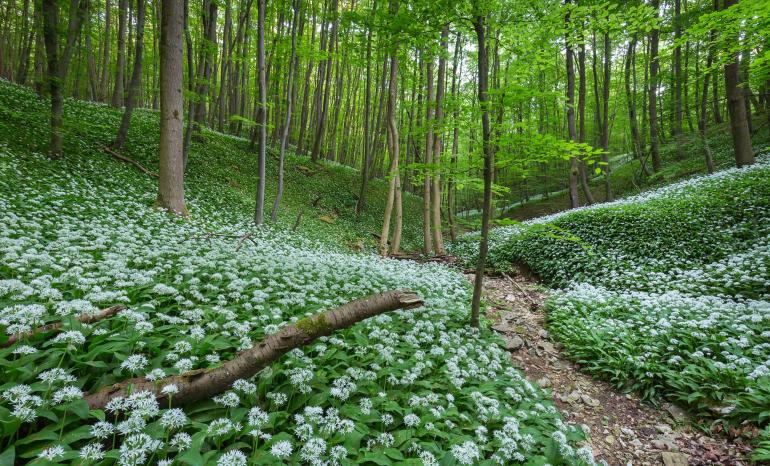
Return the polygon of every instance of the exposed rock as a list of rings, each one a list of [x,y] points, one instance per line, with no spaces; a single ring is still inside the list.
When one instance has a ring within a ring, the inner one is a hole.
[[[547,388],[552,386],[552,382],[548,377],[544,377],[537,380],[537,384],[542,388]]]
[[[520,349],[524,344],[524,340],[517,335],[506,338],[506,349],[510,351],[514,351]]]
[[[600,405],[599,401],[585,394],[581,396],[581,400],[586,404],[592,407],[596,407]]]
[[[661,456],[663,462],[665,466],[688,466],[688,456],[680,453],[672,452],[663,452]]]
[[[679,422],[684,422],[687,418],[687,414],[683,409],[676,405],[670,403],[666,409],[674,421]]]

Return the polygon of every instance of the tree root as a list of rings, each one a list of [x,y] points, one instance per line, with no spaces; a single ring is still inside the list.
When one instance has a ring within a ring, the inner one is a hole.
[[[180,375],[170,376],[158,381],[150,381],[143,377],[133,378],[102,389],[85,397],[90,409],[103,409],[111,399],[140,391],[149,391],[155,394],[158,401],[165,405],[181,406],[212,397],[229,389],[236,380],[250,378],[284,354],[294,349],[308,344],[319,337],[329,335],[338,330],[347,328],[358,322],[383,313],[399,309],[411,309],[422,306],[423,300],[415,293],[408,290],[392,290],[353,301],[337,308],[320,313],[285,326],[277,332],[267,336],[251,348],[239,353],[238,356],[216,368],[191,371]],[[177,391],[170,397],[161,391],[165,385],[176,385]]]

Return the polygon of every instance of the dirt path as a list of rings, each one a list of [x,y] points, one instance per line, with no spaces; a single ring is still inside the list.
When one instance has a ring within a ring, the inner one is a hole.
[[[594,380],[561,355],[559,345],[551,341],[544,325],[544,315],[541,308],[546,296],[535,287],[534,283],[521,277],[485,277],[485,297],[489,305],[487,315],[494,323],[492,328],[503,336],[511,353],[514,364],[524,372],[529,380],[551,389],[554,402],[569,422],[588,427],[590,443],[598,460],[603,460],[612,465],[660,465],[672,466],[691,465],[744,465],[749,463],[743,459],[748,448],[720,437],[712,438],[689,426],[684,412],[674,405],[664,404],[657,407],[641,402],[636,396],[620,393],[607,383]]]

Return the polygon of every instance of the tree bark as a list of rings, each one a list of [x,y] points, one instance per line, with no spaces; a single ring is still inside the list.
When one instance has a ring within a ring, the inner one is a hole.
[[[259,91],[259,108],[256,131],[258,132],[258,179],[256,197],[256,202],[254,220],[255,225],[260,226],[264,220],[264,208],[266,164],[267,126],[267,88],[265,62],[265,20],[266,0],[257,0],[258,12],[258,28],[257,47],[258,69]]]
[[[146,390],[153,393],[162,405],[183,406],[197,401],[204,400],[230,389],[232,383],[239,379],[249,379],[278,358],[292,350],[306,345],[320,337],[329,335],[336,331],[350,327],[356,323],[383,313],[399,309],[412,309],[422,306],[423,302],[414,292],[406,290],[394,290],[363,298],[301,320],[296,323],[282,327],[279,331],[267,336],[251,348],[240,353],[233,359],[216,368],[191,371],[180,375],[168,377],[158,381],[150,381],[143,377],[130,379],[87,395],[85,399],[91,409],[103,409],[112,398]],[[163,386],[175,384],[178,390],[171,398],[161,392]],[[164,9],[169,1],[164,0]]]
[[[184,200],[183,133],[183,55],[182,48],[183,40],[184,0],[163,0],[162,5],[160,76],[160,145],[158,206],[182,217],[188,215]]]
[[[452,96],[453,139],[451,153],[451,173],[447,180],[447,218],[449,223],[451,240],[455,241],[457,237],[457,230],[454,218],[455,198],[455,190],[454,181],[456,173],[458,158],[459,134],[459,105],[457,101],[457,87],[458,79],[461,74],[461,59],[460,55],[462,46],[462,35],[457,33],[454,49],[452,84],[451,92]]]
[[[281,136],[279,154],[278,183],[276,195],[271,213],[271,221],[276,222],[281,199],[283,194],[284,180],[284,174],[285,152],[290,128],[293,109],[293,80],[297,66],[296,48],[297,46],[297,27],[301,13],[301,0],[292,0],[293,10],[293,15],[291,29],[291,48],[286,96],[287,102],[286,116]]]
[[[611,187],[610,174],[611,171],[609,163],[609,138],[610,134],[609,115],[610,88],[611,80],[611,45],[609,31],[605,31],[604,34],[603,83],[602,90],[602,101],[603,105],[601,134],[602,160],[604,163],[603,170],[604,174],[605,196],[605,201],[612,201],[614,198]]]
[[[569,140],[573,142],[577,142],[577,134],[575,122],[575,76],[573,50],[570,40],[570,12],[568,9],[565,18],[566,27],[565,38],[566,47],[567,101],[567,107],[566,111],[568,134]],[[578,177],[579,173],[577,156],[570,157],[569,180],[568,188],[571,208],[575,208],[579,207],[578,189]],[[565,5],[570,5],[572,0],[565,0]]]
[[[484,185],[481,237],[474,281],[474,287],[471,306],[470,325],[475,328],[479,328],[479,315],[484,274],[488,249],[488,242],[492,203],[492,176],[494,164],[494,154],[490,139],[491,133],[488,103],[488,63],[485,28],[486,16],[480,9],[479,0],[473,0],[472,4],[473,12],[473,24],[477,39],[478,100],[482,115],[482,141],[484,157],[484,169],[483,173]]]
[[[744,94],[739,85],[740,81],[740,67],[738,59],[738,54],[735,54],[733,62],[724,65],[724,70],[726,90],[732,137],[734,146],[734,153],[737,167],[741,167],[753,164],[756,161],[751,144],[751,137],[748,122]],[[738,3],[738,0],[724,0],[723,9],[725,10]]]
[[[578,141],[584,143],[586,134],[585,129],[586,88],[587,88],[586,76],[585,45],[584,40],[581,40],[578,51],[578,72],[579,76],[578,97]],[[581,189],[582,190],[587,204],[594,204],[595,200],[591,192],[587,174],[588,170],[585,161],[579,161],[579,178]]]
[[[425,170],[423,182],[423,226],[424,248],[423,252],[427,255],[432,253],[434,249],[432,240],[431,221],[431,172],[433,164],[433,114],[434,96],[433,73],[433,57],[429,55],[425,61],[426,71],[426,102],[425,125],[425,155],[424,160],[425,166]]]
[[[634,155],[640,162],[642,169],[642,173],[645,177],[649,175],[643,152],[643,146],[638,125],[636,106],[636,95],[632,88],[632,74],[635,78],[635,68],[633,65],[635,62],[635,51],[637,38],[635,34],[629,43],[625,66],[625,90],[628,109],[629,124]]]
[[[117,54],[114,88],[111,103],[112,107],[119,107],[123,105],[124,91],[124,75],[126,48],[126,37],[128,0],[119,0],[119,8]]]
[[[7,341],[1,344],[0,343],[0,348],[6,348],[23,339],[28,338],[41,333],[47,333],[53,331],[58,330],[63,326],[62,322],[57,322],[35,328],[34,330],[21,334],[10,335]],[[121,305],[117,305],[101,310],[100,312],[93,314],[81,314],[76,317],[76,320],[84,324],[87,324],[99,321],[114,315],[125,309],[125,306]]]
[[[653,171],[658,172],[662,168],[659,147],[659,142],[657,106],[658,76],[659,65],[658,56],[659,37],[660,29],[656,27],[650,32],[650,48],[649,67],[650,71],[649,80],[649,115],[650,149]],[[651,5],[655,11],[655,17],[657,18],[659,14],[659,0],[651,0]]]
[[[359,218],[365,204],[365,198],[368,181],[368,168],[371,163],[370,140],[371,139],[370,132],[371,83],[372,59],[372,35],[373,23],[377,7],[377,0],[374,0],[371,13],[367,22],[366,51],[366,78],[364,102],[363,159],[361,171],[361,183],[358,197],[355,209],[356,218]]]
[[[441,48],[438,71],[435,101],[435,128],[433,142],[434,149],[433,162],[437,169],[433,173],[431,194],[432,210],[431,220],[432,226],[434,251],[439,255],[444,255],[445,251],[442,231],[441,208],[442,202],[440,168],[443,145],[442,136],[444,115],[443,106],[444,102],[446,71],[446,56],[448,52],[448,44],[449,26],[447,23],[442,30],[440,42]]]
[[[130,83],[126,99],[125,108],[116,138],[112,145],[113,149],[118,150],[122,147],[127,136],[130,125],[132,113],[135,106],[138,95],[141,90],[141,84],[143,53],[144,27],[145,19],[145,0],[137,0],[136,33],[135,53],[134,66]]]
[[[51,101],[50,136],[49,157],[53,159],[61,158],[63,149],[63,142],[61,133],[63,121],[63,99],[62,88],[66,82],[67,70],[73,49],[80,32],[80,28],[86,9],[86,0],[72,0],[70,4],[70,15],[65,46],[60,58],[59,55],[59,40],[58,36],[59,20],[59,9],[58,2],[54,0],[42,0],[43,12],[43,31],[48,69],[46,74]]]
[[[674,0],[674,38],[675,44],[673,54],[674,82],[674,114],[673,135],[675,139],[677,148],[677,160],[683,160],[685,155],[682,138],[683,124],[682,93],[682,73],[681,58],[682,52],[681,47],[678,42],[681,38],[682,34],[681,17],[681,0]]]

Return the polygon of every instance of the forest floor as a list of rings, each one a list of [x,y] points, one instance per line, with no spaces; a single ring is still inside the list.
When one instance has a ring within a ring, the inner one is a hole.
[[[514,365],[524,372],[529,380],[551,390],[553,399],[566,421],[587,427],[587,436],[597,459],[606,461],[609,465],[660,465],[670,466],[693,465],[743,465],[749,463],[744,458],[750,450],[745,444],[735,442],[719,435],[710,435],[693,426],[682,409],[674,405],[662,402],[656,406],[640,399],[636,395],[622,393],[606,382],[599,381],[580,371],[579,366],[569,361],[561,352],[560,345],[550,340],[545,324],[543,305],[547,296],[534,282],[523,277],[494,277],[486,276],[484,286],[488,318],[494,322],[492,328],[504,338]]]

